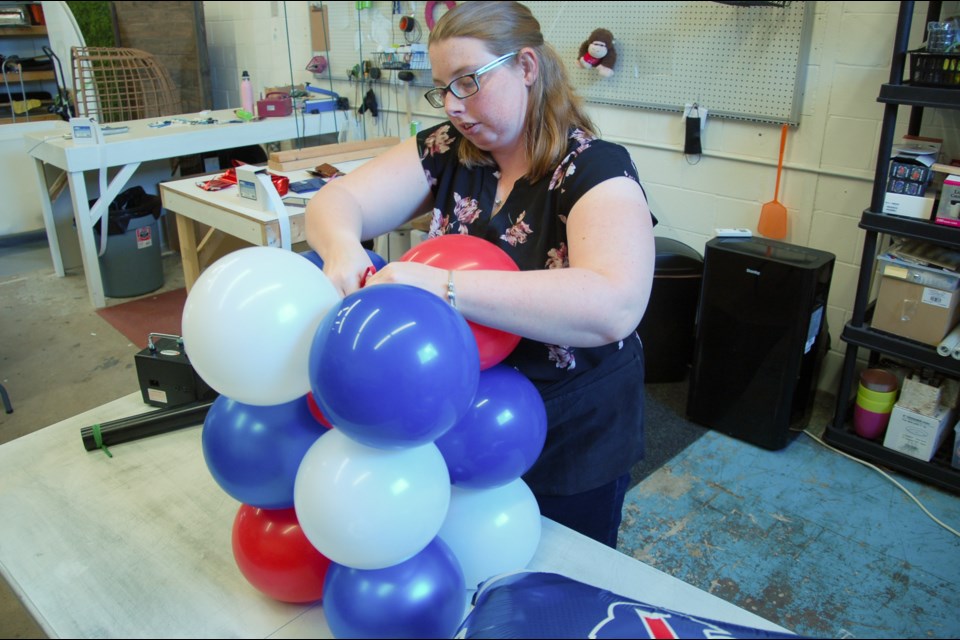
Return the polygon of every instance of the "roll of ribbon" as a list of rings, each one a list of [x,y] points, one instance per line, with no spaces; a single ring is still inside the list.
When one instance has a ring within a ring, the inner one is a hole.
[[[958,357],[953,354],[959,350],[960,350],[960,325],[956,325],[939,344],[937,350],[938,354],[945,357]]]

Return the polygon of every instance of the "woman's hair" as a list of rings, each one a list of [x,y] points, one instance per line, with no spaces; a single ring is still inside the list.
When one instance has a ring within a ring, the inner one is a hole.
[[[570,83],[563,62],[552,46],[544,40],[539,23],[526,6],[513,1],[499,2],[474,1],[459,4],[441,17],[431,32],[429,39],[430,44],[453,38],[473,38],[483,42],[492,55],[499,56],[528,47],[535,51],[539,61],[539,74],[530,89],[524,128],[525,145],[530,165],[528,179],[534,181],[550,173],[567,153],[570,128],[577,128],[589,135],[595,135],[595,127],[584,111],[582,101]],[[459,147],[459,159],[467,166],[495,164],[490,155],[464,138]]]

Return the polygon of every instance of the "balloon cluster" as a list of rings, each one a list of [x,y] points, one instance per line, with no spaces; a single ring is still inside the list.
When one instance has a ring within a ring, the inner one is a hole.
[[[388,284],[365,288],[340,299],[322,271],[319,257],[254,246],[230,254],[207,268],[190,291],[183,313],[184,345],[198,374],[221,394],[208,412],[201,435],[205,461],[218,485],[241,503],[233,525],[233,552],[240,571],[253,586],[271,598],[296,604],[322,599],[326,619],[334,637],[451,637],[463,617],[469,590],[491,575],[526,568],[540,541],[540,515],[535,498],[521,477],[539,456],[547,433],[543,402],[531,381],[501,362],[515,336],[485,338],[453,308],[432,293],[404,285]],[[437,254],[471,254],[459,237],[447,236],[422,243]],[[489,243],[475,238],[476,268],[490,268]],[[491,355],[484,367],[480,354],[484,344]]]

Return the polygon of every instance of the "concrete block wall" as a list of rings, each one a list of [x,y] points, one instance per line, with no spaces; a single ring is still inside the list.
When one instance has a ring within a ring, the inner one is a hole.
[[[876,100],[880,85],[887,81],[899,3],[891,2],[815,2],[815,21],[805,75],[800,125],[788,133],[779,200],[789,209],[789,242],[832,252],[837,258],[826,317],[834,340],[818,386],[830,392],[837,387],[845,346],[839,336],[852,311],[864,234],[857,225],[862,211],[869,205],[883,108]],[[590,105],[591,113],[605,138],[624,144],[631,152],[659,222],[656,234],[678,240],[701,252],[717,227],[756,227],[762,205],[773,198],[780,126],[713,118],[708,119],[703,138],[704,155],[694,165],[683,153],[684,125],[679,113]],[[316,81],[304,67],[310,58],[309,10],[311,2],[204,2],[216,109],[239,106],[239,79],[242,69],[249,70],[257,86]],[[343,119],[349,136],[408,135],[409,128],[404,108],[406,86],[388,83],[377,85],[384,114],[375,128],[354,118]],[[922,134],[944,138],[946,155],[960,158],[960,112],[927,109]],[[443,113],[429,107],[421,97],[424,88],[413,87],[412,117],[426,126],[439,121]],[[359,61],[335,61],[333,87],[357,106],[356,86],[346,82],[343,70]],[[355,6],[352,2],[327,2],[332,30],[348,24]],[[928,2],[917,2],[911,35],[911,49],[922,45]],[[960,2],[944,2],[944,15],[960,14]],[[899,112],[899,134],[906,133],[909,108]],[[353,52],[342,54],[348,59],[362,48],[359,35]]]

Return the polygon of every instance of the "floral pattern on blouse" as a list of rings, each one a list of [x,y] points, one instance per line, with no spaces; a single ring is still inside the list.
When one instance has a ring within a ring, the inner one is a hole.
[[[530,226],[523,221],[527,213],[524,211],[519,216],[517,220],[512,226],[507,229],[506,233],[500,236],[500,239],[512,246],[525,243],[532,230]]]
[[[417,138],[422,167],[434,197],[434,208],[428,237],[432,238],[451,233],[475,235],[496,244],[512,258],[521,270],[569,268],[569,243],[567,239],[567,216],[577,200],[593,187],[608,179],[625,176],[639,182],[638,174],[625,147],[589,136],[579,130],[571,131],[567,154],[554,170],[535,183],[523,178],[516,182],[509,196],[497,212],[493,212],[499,174],[498,168],[480,166],[469,169],[459,163],[457,151],[463,137],[448,121],[417,133]],[[513,366],[535,381],[561,380],[575,369],[579,371],[593,368],[605,355],[620,349],[620,342],[594,348],[574,348],[523,339],[504,363]]]

